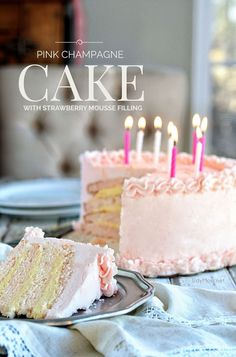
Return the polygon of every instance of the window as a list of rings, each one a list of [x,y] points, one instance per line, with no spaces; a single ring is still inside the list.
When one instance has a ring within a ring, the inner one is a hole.
[[[212,97],[212,145],[213,152],[219,155],[227,156],[236,158],[236,0],[212,0],[212,15],[211,44],[209,54]]]
[[[236,158],[236,0],[194,0],[193,47],[192,80],[192,113],[198,112],[202,115],[208,115],[211,120],[209,126],[207,146],[208,151],[217,155]]]

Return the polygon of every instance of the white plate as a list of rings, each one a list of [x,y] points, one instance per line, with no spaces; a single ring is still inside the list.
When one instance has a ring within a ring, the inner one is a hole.
[[[43,209],[20,209],[22,208],[17,209],[4,207],[0,207],[0,213],[3,214],[15,216],[30,217],[35,217],[33,218],[40,217],[61,217],[59,218],[66,217],[74,217],[79,216],[80,208],[80,206],[75,206],[71,207],[65,208]]]
[[[3,208],[10,209],[35,209],[39,210],[48,209],[68,208],[74,206],[79,206],[80,202],[80,183],[79,179],[74,179],[71,178],[67,179],[40,179],[25,181],[19,181],[1,185],[0,188],[0,209],[3,214]],[[43,215],[48,213],[45,211],[41,211]]]

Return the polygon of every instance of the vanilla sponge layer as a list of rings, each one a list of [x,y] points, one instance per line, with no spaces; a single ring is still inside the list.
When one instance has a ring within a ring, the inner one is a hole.
[[[118,239],[120,223],[121,201],[122,185],[120,184],[114,183],[114,186],[111,186],[111,181],[107,180],[100,188],[101,185],[97,185],[97,190],[93,189],[92,197],[84,204],[84,209],[83,222],[81,226],[82,231],[86,234],[91,235],[98,237],[105,237],[113,239]],[[87,190],[91,192],[89,185]]]

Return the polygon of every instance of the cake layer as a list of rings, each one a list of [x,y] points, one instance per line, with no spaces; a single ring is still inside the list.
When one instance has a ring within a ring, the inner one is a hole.
[[[92,223],[103,224],[109,226],[109,225],[115,228],[119,228],[120,220],[120,216],[113,212],[97,212],[95,213],[89,213],[85,215],[84,216],[84,221],[87,223]]]
[[[213,157],[206,157],[205,164],[205,171],[197,178],[189,174],[192,168],[190,155],[183,154],[178,156],[180,171],[176,178],[170,179],[164,175],[149,175],[141,179],[132,178],[125,181],[123,189],[120,234],[120,249],[119,264],[123,267],[137,270],[146,275],[150,276],[194,273],[208,269],[215,269],[227,265],[236,264],[236,221],[235,217],[236,207],[236,169],[235,161]]]
[[[87,187],[87,191],[88,193],[93,195],[99,193],[97,192],[101,191],[98,197],[102,198],[100,197],[106,198],[107,196],[106,192],[108,192],[108,195],[111,196],[116,196],[121,194],[121,187],[123,183],[124,179],[123,177],[119,178],[120,177],[117,178],[104,181],[97,181],[93,183],[90,183]]]
[[[111,213],[118,212],[119,214],[121,207],[121,194],[120,196],[101,198],[99,199],[93,198],[87,201],[84,205],[84,210],[85,214],[93,213],[97,213],[101,212],[106,213],[104,212]]]
[[[89,185],[88,190],[92,197],[84,205],[84,214],[80,224],[79,230],[86,235],[92,235],[93,237],[102,238],[117,239],[118,241],[119,235],[120,218],[121,202],[121,198],[122,186],[124,179],[117,178],[119,179],[114,179],[105,181],[101,181]]]
[[[25,235],[17,247],[11,251],[6,261],[0,263],[0,311],[2,315],[12,317],[16,315],[25,315],[30,318],[46,318],[69,317],[78,309],[86,309],[92,304],[94,300],[99,299],[102,295],[111,296],[116,290],[116,283],[114,276],[116,269],[113,259],[113,251],[106,247],[102,248],[94,245],[76,243],[70,240],[51,238],[44,238],[44,234],[41,229],[31,227],[26,229]]]
[[[92,235],[93,237],[110,238],[119,240],[119,230],[116,226],[115,228],[112,226],[104,224],[89,223],[83,222],[80,227],[82,233],[88,235]]]

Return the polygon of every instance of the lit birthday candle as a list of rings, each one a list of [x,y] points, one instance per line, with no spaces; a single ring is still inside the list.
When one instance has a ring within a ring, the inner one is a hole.
[[[200,125],[201,120],[199,114],[197,114],[197,113],[193,115],[192,121],[192,125],[194,130],[193,130],[192,147],[192,162],[195,163],[196,152],[197,140],[196,133],[197,129]]]
[[[140,117],[138,123],[138,127],[139,129],[137,134],[136,147],[137,160],[141,160],[142,149],[143,147],[144,132],[146,125],[146,119],[144,117]]]
[[[195,177],[197,178],[199,176],[200,170],[201,161],[202,153],[202,136],[202,132],[200,128],[201,127],[197,127],[196,132],[196,138],[197,142],[196,147],[195,164]]]
[[[171,178],[175,178],[176,176],[176,167],[177,151],[178,133],[176,126],[173,126],[172,129],[172,136],[173,144],[171,158],[171,163],[170,176]]]
[[[206,140],[206,132],[208,124],[208,119],[205,115],[205,117],[203,117],[200,128],[201,128],[202,136],[201,140],[202,144],[202,150],[200,166],[200,171],[203,171],[204,159],[205,152]]]
[[[174,126],[173,122],[171,120],[168,124],[167,130],[169,138],[168,139],[168,147],[167,151],[168,159],[168,172],[170,172],[171,166],[171,159],[173,144],[172,134],[172,130]]]
[[[131,116],[127,116],[125,120],[124,127],[125,125],[124,140],[124,162],[127,166],[129,163],[129,156],[131,145],[131,131],[133,124],[133,117]]]
[[[161,134],[162,123],[162,120],[158,115],[154,120],[154,128],[156,129],[154,141],[154,163],[158,165],[160,153],[161,141],[162,132]]]

